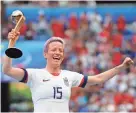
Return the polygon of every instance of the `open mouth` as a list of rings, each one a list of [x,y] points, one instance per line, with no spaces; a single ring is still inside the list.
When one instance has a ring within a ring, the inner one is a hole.
[[[60,57],[53,57],[54,60],[59,61],[60,59]]]

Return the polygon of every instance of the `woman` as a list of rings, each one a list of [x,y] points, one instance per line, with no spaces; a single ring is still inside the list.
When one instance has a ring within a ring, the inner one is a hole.
[[[85,87],[86,83],[92,84],[100,84],[105,82],[123,70],[130,66],[133,62],[130,58],[126,58],[123,63],[116,67],[107,71],[94,76],[84,76],[80,74],[79,73],[61,69],[61,64],[64,58],[64,50],[65,46],[64,42],[61,38],[55,37],[48,39],[45,44],[44,49],[44,56],[47,61],[45,68],[41,69],[24,69],[16,68],[12,67],[12,59],[5,56],[4,62],[3,65],[3,70],[4,74],[8,75],[18,80],[18,81],[26,83],[30,88],[32,94],[32,98],[34,105],[34,112],[69,112],[69,100],[71,92],[71,88],[74,87]],[[13,39],[17,40],[19,35],[19,31],[18,33],[13,30],[8,34],[8,39]]]

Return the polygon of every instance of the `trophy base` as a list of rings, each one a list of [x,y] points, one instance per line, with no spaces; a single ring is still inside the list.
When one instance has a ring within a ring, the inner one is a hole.
[[[20,58],[22,55],[22,51],[17,48],[8,48],[5,52],[6,55],[11,58]]]

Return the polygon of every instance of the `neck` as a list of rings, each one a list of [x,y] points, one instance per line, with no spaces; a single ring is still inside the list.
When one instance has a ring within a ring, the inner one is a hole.
[[[61,70],[59,66],[53,67],[52,67],[48,65],[44,68],[48,70],[46,71],[49,71],[51,73],[60,73]]]

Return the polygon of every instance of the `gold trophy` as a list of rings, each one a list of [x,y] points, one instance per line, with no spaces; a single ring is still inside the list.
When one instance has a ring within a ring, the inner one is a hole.
[[[14,12],[13,10],[11,17],[12,21],[16,24],[14,30],[17,32],[19,32],[20,28],[21,28],[25,21],[25,18],[23,14],[20,10],[15,10]],[[14,47],[15,43],[16,43],[16,39],[10,39],[9,42],[8,48],[5,52],[6,55],[11,58],[18,58],[22,56],[22,51],[19,49]]]

